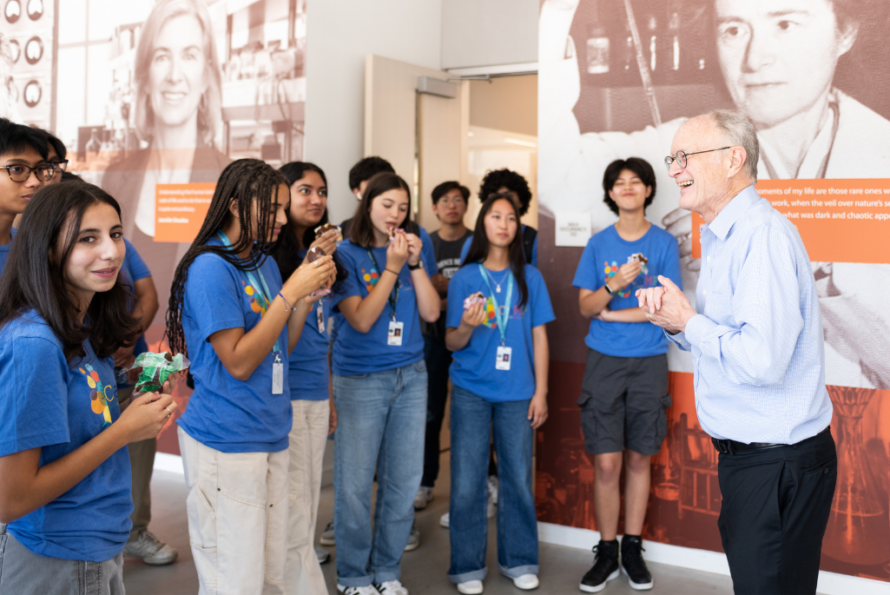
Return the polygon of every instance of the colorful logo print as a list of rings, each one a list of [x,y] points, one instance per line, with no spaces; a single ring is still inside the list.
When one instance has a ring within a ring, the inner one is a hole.
[[[90,394],[91,404],[91,409],[95,414],[103,416],[104,420],[102,428],[110,426],[112,422],[109,403],[113,402],[116,397],[116,392],[114,388],[107,384],[103,384],[97,371],[91,365],[87,364],[82,368],[78,369],[86,378],[88,385],[92,390]]]
[[[369,272],[362,268],[362,278],[365,282],[367,291],[370,293],[376,285],[379,280],[379,275],[377,271],[374,267],[371,267]]]
[[[245,294],[250,298],[251,309],[262,316],[264,316],[267,310],[266,302],[261,293],[259,292],[251,285],[242,280],[242,284],[244,287]]]
[[[497,320],[495,311],[495,307],[492,299],[489,296],[486,300],[485,309],[486,317],[482,324],[492,329],[497,329]]]
[[[605,267],[604,272],[607,280],[615,276],[619,269],[618,263],[614,261],[610,264],[605,261]],[[623,298],[628,298],[631,294],[631,289],[629,285],[620,291],[615,294]]]

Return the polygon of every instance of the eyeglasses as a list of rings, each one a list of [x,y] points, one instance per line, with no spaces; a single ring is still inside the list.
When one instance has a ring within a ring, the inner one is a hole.
[[[54,160],[47,162],[52,164],[61,172],[67,171],[67,167],[70,161],[66,159],[62,159],[60,160]]]
[[[692,153],[687,153],[679,150],[675,156],[666,156],[664,162],[669,172],[675,160],[681,169],[685,169],[687,162],[689,156],[712,152],[724,150],[733,148],[731,146],[727,146],[721,148],[696,152]]]
[[[18,183],[26,182],[34,171],[38,180],[45,182],[51,181],[55,173],[56,163],[44,163],[35,168],[25,165],[18,164],[14,165],[0,166],[1,169],[6,169],[11,180]],[[64,167],[60,166],[62,169],[64,172]]]

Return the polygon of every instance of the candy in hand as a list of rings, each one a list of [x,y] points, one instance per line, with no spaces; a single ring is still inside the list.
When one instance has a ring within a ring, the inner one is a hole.
[[[326,255],[322,249],[316,246],[312,246],[307,252],[305,260],[306,263],[311,263]],[[315,297],[327,295],[331,291],[324,285],[319,289],[311,293],[311,297]]]
[[[169,352],[158,353],[146,352],[139,355],[130,369],[135,368],[141,368],[140,374],[134,389],[134,396],[144,393],[158,391],[172,374],[185,370],[189,367],[189,361],[181,354],[172,357]]]
[[[405,229],[399,228],[392,228],[392,227],[388,229],[389,235],[389,243],[393,242],[396,236],[396,234],[400,234],[405,235],[406,233]]]
[[[477,304],[485,305],[487,300],[481,292],[477,292],[472,294],[464,300],[464,310],[467,310],[473,306]]]
[[[320,238],[324,234],[330,231],[335,230],[337,231],[337,240],[338,242],[343,240],[342,231],[341,233],[340,227],[330,223],[327,223],[321,226],[320,226],[315,229],[315,233],[316,239]]]
[[[638,262],[645,266],[648,264],[648,258],[641,253],[636,253],[629,256],[628,255],[627,262],[629,264],[634,262]]]

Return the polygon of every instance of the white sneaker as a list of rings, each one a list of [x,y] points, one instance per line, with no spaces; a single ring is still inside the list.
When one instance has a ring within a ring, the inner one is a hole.
[[[416,527],[416,523],[412,525],[408,541],[405,546],[404,551],[412,551],[418,548],[420,544],[420,532]]]
[[[166,565],[171,563],[177,558],[178,554],[177,550],[166,544],[158,540],[153,534],[146,530],[141,533],[136,540],[126,543],[122,554],[126,557],[142,559],[146,564],[153,565]]]
[[[424,510],[434,498],[433,489],[429,487],[425,487],[421,486],[418,490],[417,494],[414,500],[414,510]]]
[[[441,516],[439,522],[440,526],[444,527],[445,528],[449,528],[450,526],[450,513],[447,512]]]
[[[495,506],[498,502],[498,479],[496,475],[492,475],[488,477],[488,487],[490,502],[491,500]]]
[[[380,595],[409,595],[408,590],[401,584],[399,580],[392,580],[376,585],[377,591]]]
[[[334,520],[328,523],[322,533],[319,543],[325,546],[334,546],[336,542],[335,541],[335,535]]]
[[[537,575],[531,574],[525,574],[513,579],[514,586],[522,590],[530,590],[538,588],[540,583]]]
[[[483,583],[479,580],[472,580],[456,584],[459,593],[466,595],[478,595],[483,593]]]
[[[346,587],[338,583],[337,588],[339,592],[345,595],[380,595],[380,593],[373,585],[369,585],[360,587]]]

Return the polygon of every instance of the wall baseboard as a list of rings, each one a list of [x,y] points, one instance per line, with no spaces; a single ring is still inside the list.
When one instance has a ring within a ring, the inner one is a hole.
[[[650,561],[729,576],[730,575],[726,554],[654,542],[646,540],[645,545],[646,553],[645,558]],[[886,595],[890,586],[885,582],[824,571],[820,571],[817,592],[826,595],[848,595],[852,593],[859,595]],[[600,536],[598,532],[590,530],[539,522],[538,533],[541,542],[588,550],[599,542]]]

